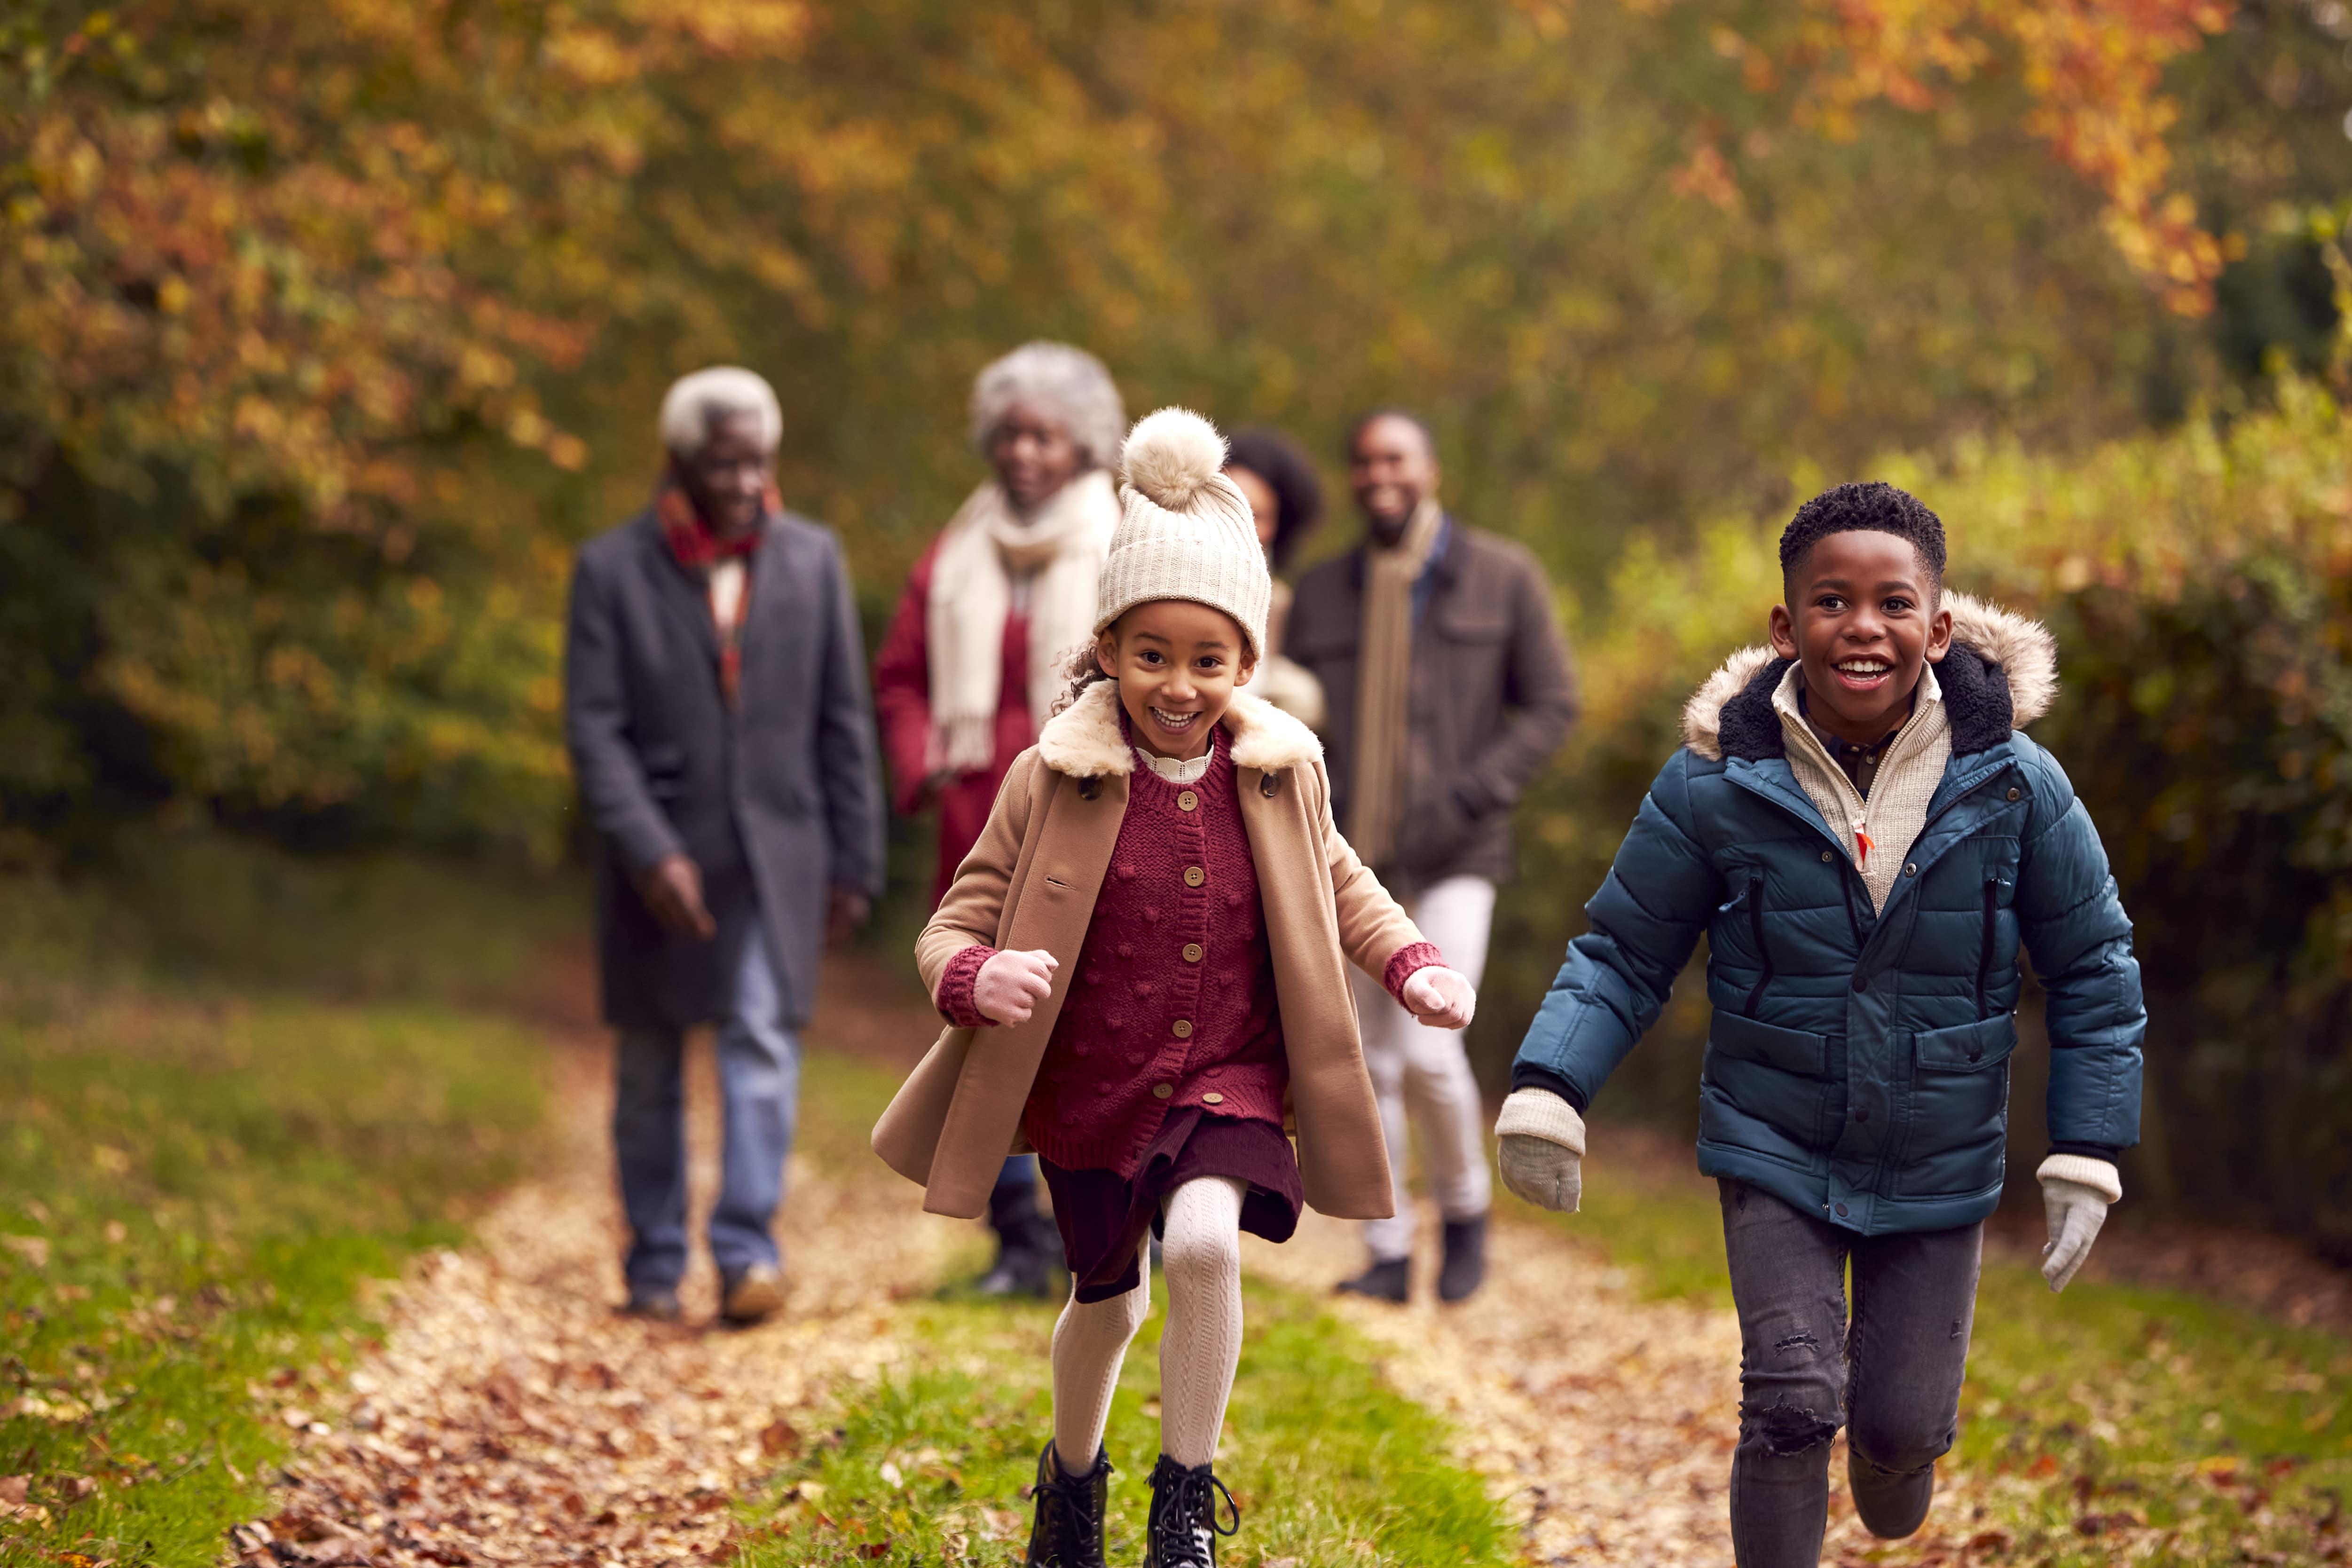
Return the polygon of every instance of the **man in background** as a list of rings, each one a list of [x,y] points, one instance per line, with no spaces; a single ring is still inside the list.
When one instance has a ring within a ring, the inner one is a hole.
[[[1519,544],[1466,527],[1439,505],[1439,460],[1427,426],[1403,410],[1381,409],[1357,421],[1349,446],[1350,488],[1366,526],[1361,547],[1307,572],[1297,587],[1285,652],[1320,680],[1328,707],[1323,731],[1336,814],[1347,838],[1472,985],[1481,984],[1496,889],[1515,869],[1511,812],[1524,787],[1563,742],[1577,712],[1573,681],[1547,580],[1536,559]],[[1439,1298],[1460,1301],[1483,1283],[1490,1184],[1483,1142],[1485,1114],[1460,1034],[1423,1027],[1376,984],[1354,975],[1366,1058],[1377,1092],[1396,1191],[1395,1216],[1366,1224],[1370,1267],[1339,1289],[1399,1303],[1407,1299],[1414,1216],[1406,1184],[1408,1109],[1421,1136],[1425,1173],[1444,1221]]]
[[[796,1122],[800,1029],[814,1004],[820,946],[861,924],[883,880],[883,814],[861,637],[837,541],[826,528],[782,510],[773,480],[782,416],[772,387],[750,371],[719,366],[687,376],[669,390],[659,415],[667,467],[650,507],[583,548],[572,588],[566,654],[566,731],[584,805],[599,837],[597,920],[604,1014],[618,1032],[614,1142],[631,1243],[625,1265],[629,1312],[674,1320],[688,1253],[688,1193],[681,1066],[684,1030],[713,1022],[724,1112],[723,1183],[708,1230],[727,1321],[757,1322],[783,1305],[781,1257],[771,1230]]]

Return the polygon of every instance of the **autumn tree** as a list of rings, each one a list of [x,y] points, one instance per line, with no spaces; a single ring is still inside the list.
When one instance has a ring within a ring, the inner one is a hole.
[[[55,0],[14,10],[0,38],[0,800],[42,830],[167,795],[302,830],[561,843],[570,787],[556,734],[558,608],[572,544],[639,505],[655,465],[649,411],[669,375],[720,357],[768,370],[786,401],[786,489],[845,532],[866,592],[877,598],[974,477],[959,412],[971,370],[1022,336],[1063,335],[1105,354],[1139,407],[1177,396],[1230,419],[1274,419],[1328,449],[1354,407],[1407,395],[1438,425],[1457,506],[1533,543],[1588,597],[1629,535],[1684,538],[1697,517],[1780,491],[1792,469],[2000,430],[2063,448],[2134,428],[2156,401],[2227,391],[2223,363],[2138,278],[2151,267],[2176,298],[2231,290],[2172,205],[2226,188],[2238,214],[2197,234],[2252,232],[2248,209],[2347,187],[2343,143],[2297,140],[2311,117],[2268,96],[2279,73],[2338,47],[2296,5],[2248,1],[2217,37],[2189,5],[1756,6],[1592,0],[1481,8],[1410,0],[1036,8],[816,0],[205,0],[114,6]],[[2200,137],[2161,163],[2169,100]],[[1694,147],[1717,151],[1721,187],[1698,180]]]

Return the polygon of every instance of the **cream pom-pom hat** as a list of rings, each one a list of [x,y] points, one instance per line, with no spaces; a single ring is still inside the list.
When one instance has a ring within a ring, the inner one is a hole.
[[[1120,453],[1123,508],[1099,580],[1097,635],[1135,605],[1163,599],[1188,599],[1223,611],[1241,625],[1253,658],[1262,657],[1273,585],[1249,501],[1223,471],[1227,445],[1212,422],[1189,410],[1171,405],[1140,418],[1127,436]]]

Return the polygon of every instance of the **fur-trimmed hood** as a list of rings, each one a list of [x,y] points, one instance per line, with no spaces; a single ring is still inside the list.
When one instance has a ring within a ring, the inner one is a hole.
[[[1951,650],[1936,669],[1952,726],[1952,744],[1956,755],[1981,751],[2046,714],[2058,689],[2055,640],[2042,624],[1958,592],[1947,592],[1944,602],[1955,619]],[[1684,744],[1711,763],[1729,755],[1755,760],[1783,755],[1782,726],[1770,700],[1790,663],[1762,645],[1736,652],[1702,685],[1684,707]]]
[[[1076,778],[1129,775],[1135,766],[1135,752],[1125,732],[1116,681],[1106,679],[1089,684],[1071,705],[1046,721],[1036,746],[1040,761],[1055,771]],[[1237,691],[1221,721],[1231,737],[1231,760],[1236,766],[1273,773],[1321,760],[1321,742],[1306,725],[1246,690]]]

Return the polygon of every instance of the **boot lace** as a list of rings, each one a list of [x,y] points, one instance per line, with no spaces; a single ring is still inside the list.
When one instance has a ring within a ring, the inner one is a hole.
[[[1160,1558],[1167,1563],[1213,1565],[1215,1559],[1214,1537],[1232,1537],[1238,1532],[1238,1508],[1224,1484],[1204,1465],[1197,1468],[1176,1468],[1170,1480],[1170,1505],[1160,1516]],[[1217,1506],[1220,1496],[1232,1522],[1223,1522],[1218,1518]]]

